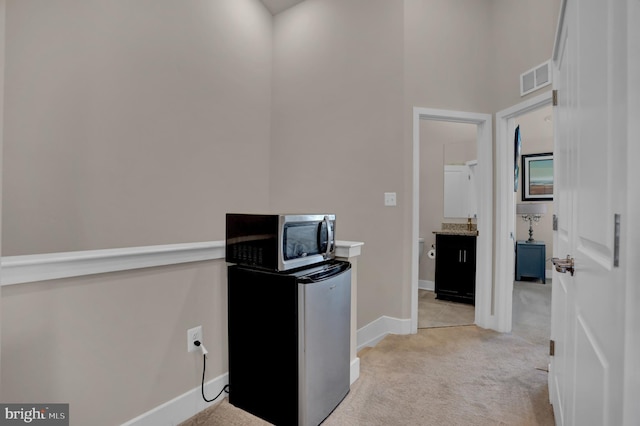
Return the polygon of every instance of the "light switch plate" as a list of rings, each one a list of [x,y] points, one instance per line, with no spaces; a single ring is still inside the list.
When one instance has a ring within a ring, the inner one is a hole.
[[[396,206],[396,193],[394,192],[388,192],[384,193],[385,206]]]

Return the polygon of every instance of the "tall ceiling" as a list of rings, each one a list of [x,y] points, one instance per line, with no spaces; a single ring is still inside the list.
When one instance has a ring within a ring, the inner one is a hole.
[[[265,5],[272,15],[275,15],[305,0],[261,0],[264,5]]]

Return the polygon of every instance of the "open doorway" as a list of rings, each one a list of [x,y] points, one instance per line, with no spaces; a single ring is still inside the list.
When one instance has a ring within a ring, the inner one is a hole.
[[[468,325],[475,324],[475,313],[473,301],[468,298],[449,298],[446,290],[435,293],[436,264],[443,265],[442,259],[436,258],[437,254],[436,241],[438,232],[445,228],[449,229],[458,227],[466,231],[476,227],[477,219],[477,192],[475,174],[477,166],[477,125],[468,123],[450,122],[431,120],[420,120],[420,181],[419,232],[420,240],[419,275],[418,328],[425,328]],[[460,281],[456,279],[453,288],[463,287]],[[439,270],[440,278],[447,277],[447,273]]]
[[[521,167],[521,159],[515,156],[515,142],[514,137],[518,119],[529,113],[537,111],[550,106],[552,102],[552,92],[547,92],[504,110],[496,114],[496,189],[497,193],[496,226],[495,306],[496,330],[502,332],[512,332],[513,320],[513,298],[516,262],[515,255],[518,240],[516,225],[523,225],[516,222],[516,204],[518,193],[514,191],[515,185],[515,166]],[[551,257],[551,252],[545,254],[545,260]],[[552,220],[552,213],[547,215],[546,220]],[[522,181],[518,181],[518,187],[522,188]],[[525,224],[528,238],[528,224]],[[552,248],[552,240],[547,245]],[[546,113],[543,118],[551,114]],[[518,174],[520,180],[523,175]],[[522,220],[519,216],[517,220]]]
[[[492,271],[493,259],[492,255],[493,217],[493,172],[492,119],[491,115],[456,111],[440,110],[414,107],[413,114],[413,182],[411,239],[412,243],[411,280],[411,332],[416,333],[418,328],[419,262],[420,204],[420,142],[420,126],[421,120],[427,120],[473,124],[476,129],[477,157],[477,167],[476,174],[478,191],[477,198],[478,202],[477,211],[477,228],[479,232],[476,245],[477,251],[475,277],[475,324],[485,328],[493,328],[493,288]]]
[[[542,360],[546,358],[551,325],[551,273],[552,265],[550,260],[553,255],[553,159],[554,143],[552,106],[548,104],[511,119],[518,132],[521,158],[520,167],[515,197],[516,213],[514,230],[516,243],[515,256],[515,272],[512,303],[512,333],[538,346]]]

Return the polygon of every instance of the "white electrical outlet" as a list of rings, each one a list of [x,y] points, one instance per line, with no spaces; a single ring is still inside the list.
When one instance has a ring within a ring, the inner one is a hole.
[[[187,335],[188,333],[187,340],[187,346],[188,352],[194,352],[200,350],[199,347],[194,344],[195,341],[199,341],[203,344],[202,335],[202,326],[198,326],[188,330]]]

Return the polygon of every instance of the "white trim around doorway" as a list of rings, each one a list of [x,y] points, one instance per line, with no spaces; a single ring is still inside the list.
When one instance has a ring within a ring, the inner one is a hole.
[[[496,325],[493,313],[494,297],[492,274],[493,258],[493,156],[492,129],[492,115],[486,114],[413,107],[413,179],[411,239],[412,248],[411,269],[411,333],[417,333],[418,319],[418,269],[419,247],[418,241],[419,227],[419,192],[420,160],[420,120],[446,121],[473,124],[477,124],[478,158],[478,165],[477,176],[479,185],[478,204],[478,215],[477,224],[479,232],[477,243],[476,296],[475,322],[479,327],[495,329]]]

